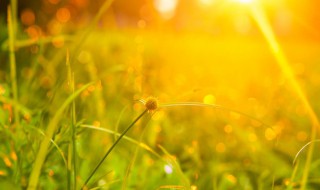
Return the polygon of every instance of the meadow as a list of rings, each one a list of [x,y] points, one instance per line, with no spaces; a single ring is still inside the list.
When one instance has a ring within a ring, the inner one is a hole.
[[[0,189],[56,190],[65,189],[84,189],[209,190],[315,190],[320,188],[319,130],[320,46],[319,28],[310,18],[317,19],[320,15],[310,11],[312,3],[295,4],[291,2],[272,3],[241,1],[220,0],[209,5],[207,1],[195,8],[195,0],[182,1],[166,0],[127,2],[122,0],[92,2],[84,0],[45,0],[34,3],[29,3],[12,0],[1,4],[0,37]],[[171,10],[162,10],[159,2],[176,2]],[[305,14],[298,19],[287,20]],[[285,17],[290,13],[292,17]]]

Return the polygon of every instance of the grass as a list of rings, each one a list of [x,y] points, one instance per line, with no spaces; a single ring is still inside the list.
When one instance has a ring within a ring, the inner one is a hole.
[[[57,48],[49,44],[57,36],[49,36],[35,40],[24,39],[15,13],[9,7],[6,38],[2,40],[0,58],[5,64],[1,65],[0,102],[0,178],[0,189],[188,189],[192,190],[201,189],[316,189],[320,188],[319,158],[318,145],[315,132],[309,132],[315,122],[310,116],[311,105],[318,107],[318,78],[320,70],[317,44],[301,43],[293,44],[282,44],[290,59],[306,62],[303,75],[295,85],[303,84],[308,97],[301,102],[301,96],[295,96],[296,91],[287,83],[283,81],[283,72],[274,68],[276,64],[263,39],[250,39],[230,36],[220,39],[194,33],[173,34],[164,32],[120,29],[115,29],[102,32],[95,30],[95,26],[113,2],[106,0],[87,29],[74,35],[62,34],[57,37],[65,38],[65,46]],[[294,52],[308,47],[308,51],[299,56]],[[318,109],[314,109],[313,118],[317,117]],[[35,53],[31,51],[35,46],[40,50]],[[152,95],[159,98],[145,98]],[[204,48],[211,44],[213,48]],[[309,104],[306,109],[305,102]]]

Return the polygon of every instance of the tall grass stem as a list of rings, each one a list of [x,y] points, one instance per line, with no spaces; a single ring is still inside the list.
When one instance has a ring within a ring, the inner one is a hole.
[[[50,143],[50,138],[51,140],[58,127],[58,124],[65,110],[76,97],[80,95],[80,93],[89,87],[92,83],[90,83],[83,86],[65,100],[62,105],[57,111],[52,119],[48,125],[46,132],[46,136],[49,138],[44,138],[41,143],[36,158],[29,178],[29,182],[27,190],[33,190],[37,189],[38,182],[41,171],[41,169],[45,160]]]
[[[15,47],[14,48],[15,42],[15,38],[14,19],[13,21],[14,15],[14,9],[15,8],[8,6],[8,16],[7,14],[8,22],[8,27],[9,45],[9,49],[10,69],[10,74],[12,89],[13,98],[15,102],[18,102],[18,89],[17,85],[16,66]],[[19,112],[17,108],[14,108],[14,121],[18,128],[20,127],[19,124],[20,121]],[[13,4],[15,1],[13,0]]]
[[[135,124],[136,123],[146,114],[148,110],[146,109],[126,128],[118,138],[109,149],[107,152],[98,164],[91,173],[87,179],[84,183],[81,189],[85,189],[86,188],[88,183],[93,176],[104,161],[112,151],[114,148],[119,142],[122,138]]]

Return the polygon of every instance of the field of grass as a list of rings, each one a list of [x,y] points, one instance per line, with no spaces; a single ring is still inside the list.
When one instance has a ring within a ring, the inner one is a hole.
[[[6,20],[1,20],[0,35],[0,189],[56,190],[65,189],[130,189],[160,190],[165,189],[212,190],[271,190],[320,189],[320,141],[317,134],[320,128],[317,117],[320,112],[320,41],[304,38],[279,38],[278,43],[290,69],[283,69],[280,59],[259,30],[250,35],[240,35],[232,34],[214,35],[205,31],[176,31],[163,27],[148,29],[130,27],[96,28],[101,12],[94,14],[91,24],[81,30],[72,28],[58,34],[32,37],[16,17],[13,9],[8,8]],[[100,9],[107,9],[110,1],[106,1]]]

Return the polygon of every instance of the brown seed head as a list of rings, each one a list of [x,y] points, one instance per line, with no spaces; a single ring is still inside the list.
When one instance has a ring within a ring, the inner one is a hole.
[[[145,106],[148,111],[153,111],[157,109],[158,107],[158,99],[154,97],[148,97],[145,102]]]

